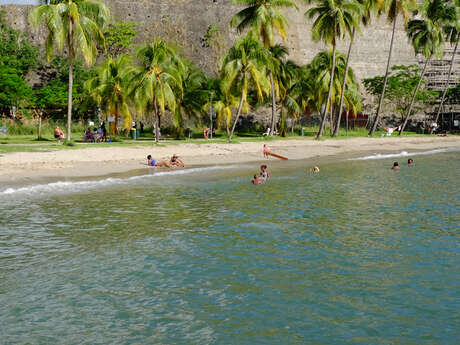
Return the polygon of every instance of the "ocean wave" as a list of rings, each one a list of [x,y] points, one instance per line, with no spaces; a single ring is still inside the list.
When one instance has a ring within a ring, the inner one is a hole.
[[[372,155],[355,158],[351,158],[347,160],[373,160],[390,158],[405,157],[412,156],[425,155],[429,155],[448,152],[457,151],[458,149],[457,150],[449,149],[445,148],[447,149],[437,149],[425,151],[418,152],[414,152],[410,153],[406,151],[403,151],[399,153],[387,154],[383,154],[377,153]]]
[[[16,188],[8,188],[0,192],[0,195],[15,195],[22,194],[31,195],[68,192],[75,192],[82,191],[109,186],[126,184],[131,182],[137,180],[166,176],[193,174],[218,170],[234,169],[243,167],[243,165],[225,165],[223,166],[215,166],[195,168],[167,171],[153,172],[150,174],[141,175],[124,178],[112,178],[114,177],[98,180],[76,181],[61,181],[43,184],[32,185]]]

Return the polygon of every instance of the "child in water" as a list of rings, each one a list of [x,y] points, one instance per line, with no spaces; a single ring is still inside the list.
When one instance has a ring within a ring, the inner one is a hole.
[[[400,168],[400,167],[398,162],[394,162],[392,169],[393,170],[399,170]]]
[[[408,166],[412,166],[415,165],[415,161],[414,163],[413,159],[409,158],[408,161]]]
[[[251,183],[255,185],[261,184],[264,182],[260,180],[257,174],[255,174],[253,180],[252,178]]]
[[[318,166],[314,166],[313,168],[310,168],[310,173],[314,173],[315,174],[320,172],[320,170]]]
[[[270,177],[269,173],[267,169],[267,165],[261,165],[260,170],[261,168],[260,174],[260,178],[264,183],[267,182]]]

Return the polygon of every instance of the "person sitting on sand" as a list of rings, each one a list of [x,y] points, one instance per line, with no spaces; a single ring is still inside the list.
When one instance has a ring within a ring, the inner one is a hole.
[[[393,170],[399,170],[400,168],[400,167],[398,162],[394,162],[392,169]]]
[[[151,155],[149,155],[147,156],[148,164],[149,166],[160,167],[165,167],[172,168],[172,165],[166,161],[157,161],[154,159],[153,159]]]
[[[170,164],[174,166],[185,167],[185,165],[179,158],[175,153],[171,158],[170,160]]]
[[[210,139],[209,138],[210,130],[210,128],[204,128],[203,133],[205,141],[206,140]]]
[[[252,178],[251,183],[255,185],[261,184],[265,183],[261,180],[260,180],[257,174],[255,174],[253,180]]]
[[[409,158],[408,161],[408,166],[412,166],[415,165],[415,161],[414,163],[413,159]]]
[[[268,181],[270,177],[270,175],[267,169],[267,165],[261,165],[260,170],[261,168],[260,174],[260,178],[264,183]]]
[[[263,152],[264,158],[267,158],[268,160],[268,155],[267,153],[269,150],[268,146],[265,144],[263,146]]]
[[[65,139],[65,135],[63,131],[61,130],[59,126],[56,126],[54,130],[54,135],[55,139],[58,139],[58,143],[59,142],[64,139]]]

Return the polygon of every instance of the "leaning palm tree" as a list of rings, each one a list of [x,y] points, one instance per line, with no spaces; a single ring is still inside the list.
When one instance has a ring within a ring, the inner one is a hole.
[[[405,118],[398,134],[401,136],[411,115],[412,109],[418,92],[424,78],[427,66],[433,57],[440,57],[443,52],[444,38],[442,24],[444,20],[444,14],[446,10],[444,4],[444,0],[425,0],[421,8],[422,15],[422,19],[413,19],[408,24],[407,33],[412,43],[415,53],[416,54],[421,53],[425,59],[425,63],[415,89]]]
[[[157,144],[159,141],[159,134],[160,116],[165,115],[167,107],[174,115],[178,100],[182,96],[177,94],[182,92],[182,82],[179,65],[182,63],[174,49],[162,40],[157,40],[155,42],[141,46],[137,51],[136,55],[140,65],[136,70],[131,81],[132,88],[130,94],[137,108],[149,113],[153,112],[155,121],[155,137]]]
[[[323,41],[332,45],[332,58],[331,75],[328,94],[321,118],[321,122],[319,130],[316,137],[318,140],[322,135],[327,115],[329,110],[334,77],[336,48],[337,40],[343,38],[347,32],[351,37],[353,27],[358,27],[358,19],[356,14],[359,13],[359,4],[353,0],[303,0],[308,4],[315,3],[316,6],[309,9],[304,15],[309,19],[315,18],[312,29],[312,36],[315,41]]]
[[[267,49],[274,45],[275,35],[276,31],[284,41],[287,37],[287,30],[288,22],[286,18],[280,11],[281,8],[288,8],[293,7],[299,9],[293,0],[233,0],[233,4],[242,4],[248,6],[239,12],[232,18],[231,25],[236,28],[240,33],[246,29],[250,29],[249,33],[262,41],[263,45]],[[273,135],[274,130],[276,107],[276,98],[275,87],[273,79],[273,68],[279,63],[274,56],[269,67],[268,72],[271,85],[272,110],[271,129],[271,135]]]
[[[398,17],[402,16],[406,26],[409,19],[409,12],[412,10],[417,8],[416,0],[387,0],[387,4],[386,8],[387,18],[388,22],[392,23],[392,35],[386,69],[383,85],[382,91],[380,97],[378,106],[373,125],[372,126],[369,132],[370,137],[374,134],[378,124],[381,110],[385,93],[386,87],[388,81],[389,71],[393,47],[396,24]]]
[[[98,54],[97,43],[101,47],[105,46],[103,30],[110,18],[110,12],[107,6],[98,0],[50,0],[47,4],[39,6],[32,10],[29,16],[29,21],[33,26],[38,27],[43,20],[48,31],[48,35],[45,41],[46,55],[48,60],[51,60],[55,45],[61,53],[66,46],[69,63],[68,106],[67,121],[67,139],[71,140],[72,95],[73,85],[73,62],[77,54],[81,54],[88,65],[93,64]]]
[[[372,17],[375,14],[380,15],[384,8],[384,0],[357,0],[360,6],[359,9],[360,10],[359,17],[361,20],[361,24],[365,26],[369,25]],[[333,135],[335,136],[339,135],[341,116],[344,103],[344,98],[346,91],[347,84],[346,82],[346,78],[343,79],[341,96],[338,109],[338,115],[336,127]],[[356,32],[359,31],[359,27],[353,27],[352,35],[351,35],[348,49],[346,66],[344,76],[348,75],[348,71],[350,63],[350,57],[353,44],[355,40]],[[348,135],[348,115],[346,118],[347,123],[346,130]]]
[[[117,133],[119,119],[120,115],[123,120],[125,128],[129,128],[132,120],[128,104],[128,89],[129,83],[133,76],[134,69],[131,63],[131,58],[125,54],[115,59],[109,56],[102,65],[97,70],[97,76],[89,80],[85,83],[85,87],[93,98],[107,114],[115,116],[115,130]]]
[[[435,123],[437,123],[445,101],[446,95],[448,89],[457,52],[460,39],[460,0],[455,0],[448,4],[445,15],[444,31],[445,33],[446,39],[451,45],[455,45],[452,56],[449,69],[448,75],[444,86],[440,104],[437,111],[435,119]],[[433,130],[432,128],[431,134]]]
[[[237,124],[244,106],[248,106],[247,98],[249,91],[254,91],[259,101],[263,100],[264,94],[267,94],[270,89],[266,74],[265,65],[269,62],[269,58],[265,49],[259,42],[248,36],[237,41],[224,58],[223,62],[221,88],[229,99],[232,95],[239,94],[240,99],[235,119],[229,135],[229,142],[231,142]]]

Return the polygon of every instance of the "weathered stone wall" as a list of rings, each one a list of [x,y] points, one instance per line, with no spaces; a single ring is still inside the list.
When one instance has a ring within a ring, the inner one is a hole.
[[[132,20],[139,23],[139,41],[158,36],[168,39],[182,46],[184,54],[191,58],[201,67],[212,73],[216,70],[217,56],[228,48],[237,36],[236,32],[229,27],[230,20],[239,8],[231,4],[231,0],[106,0],[107,4],[111,7],[116,20]],[[352,57],[352,66],[359,78],[384,74],[391,36],[391,26],[383,19],[373,21],[369,28],[364,28],[357,37]],[[311,23],[306,20],[303,14],[306,10],[306,6],[301,6],[299,11],[291,9],[285,11],[289,24],[287,46],[289,46],[292,59],[299,63],[308,63],[320,50],[325,49],[325,44],[313,42],[311,36]],[[27,22],[27,14],[33,6],[21,6],[9,5],[0,7],[6,11],[8,20],[14,27],[23,31],[32,38],[37,39],[43,38],[41,34],[35,30],[31,29]],[[401,21],[397,27],[392,64],[409,64],[416,63],[412,47],[409,43]],[[215,42],[209,47],[204,38],[211,24],[220,28],[221,33]],[[339,43],[339,49],[345,53],[347,49],[348,40]]]

